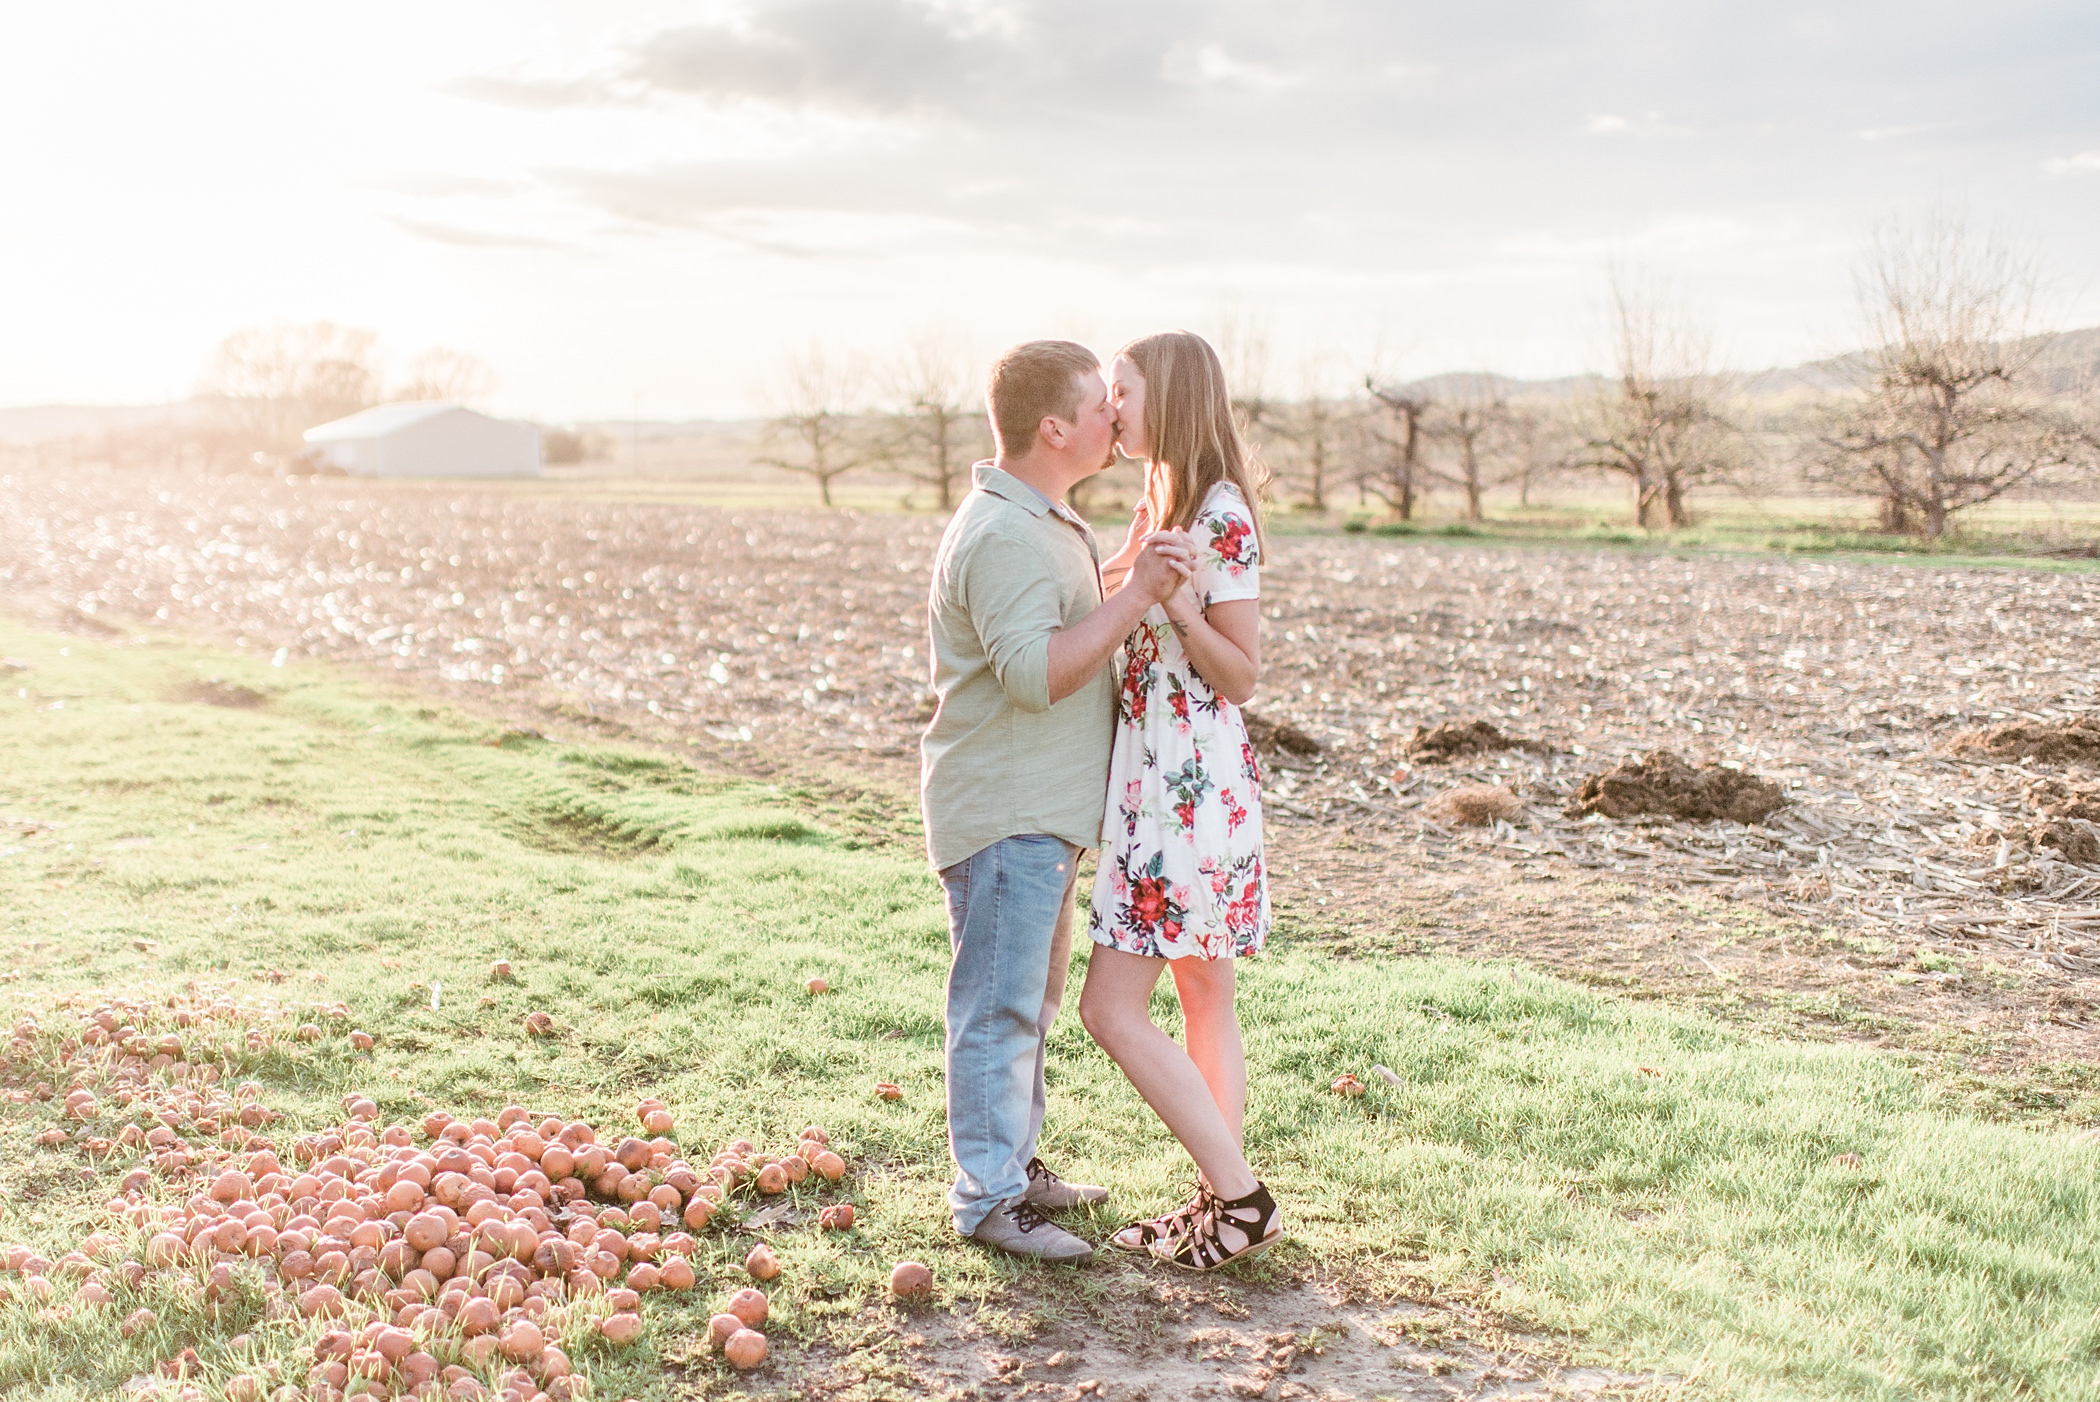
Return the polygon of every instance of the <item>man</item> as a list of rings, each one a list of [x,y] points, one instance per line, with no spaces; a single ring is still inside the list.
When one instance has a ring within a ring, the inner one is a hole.
[[[946,891],[953,955],[946,1007],[947,1092],[951,1150],[960,1170],[948,1198],[957,1231],[1015,1255],[1067,1262],[1089,1260],[1092,1247],[1040,1214],[1106,1198],[1106,1189],[1064,1183],[1034,1155],[1046,1108],[1044,1058],[1047,1035],[1061,1002],[1071,948],[1077,855],[1100,841],[1116,700],[1108,661],[1148,607],[1169,597],[1192,570],[1192,551],[1172,539],[1148,543],[1120,591],[1104,602],[1094,535],[1063,499],[1073,485],[1111,465],[1118,425],[1096,357],[1073,342],[1037,341],[1010,349],[992,366],[987,395],[998,456],[975,467],[973,488],[955,512],[936,554],[929,606],[936,714],[922,742],[922,800],[930,857]]]

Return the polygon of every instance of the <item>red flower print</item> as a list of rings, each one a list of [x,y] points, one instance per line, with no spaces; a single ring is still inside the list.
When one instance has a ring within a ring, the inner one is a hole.
[[[1177,804],[1175,810],[1178,824],[1184,829],[1192,828],[1193,824],[1195,808],[1194,802],[1190,801]]]
[[[1146,926],[1158,923],[1166,914],[1166,893],[1164,880],[1153,877],[1145,877],[1133,883],[1130,905],[1133,915]]]
[[[1251,523],[1233,515],[1213,521],[1211,528],[1211,549],[1225,562],[1244,565],[1251,562],[1248,558],[1247,544],[1252,535]]]

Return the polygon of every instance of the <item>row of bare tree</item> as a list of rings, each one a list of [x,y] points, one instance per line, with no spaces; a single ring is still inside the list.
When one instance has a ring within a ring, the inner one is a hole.
[[[305,430],[384,402],[435,400],[471,404],[482,400],[495,389],[494,375],[481,360],[462,352],[438,347],[411,358],[397,378],[386,375],[376,332],[322,322],[248,327],[232,333],[220,344],[196,394],[207,411],[203,428],[214,442],[239,458],[285,459],[300,453]]]
[[[1721,486],[1750,488],[1785,469],[1810,482],[1875,497],[1885,530],[1938,538],[1956,513],[2020,489],[2100,480],[2100,407],[2089,383],[2066,392],[2036,372],[2050,341],[2032,332],[2038,282],[2034,267],[1999,237],[1975,234],[1956,216],[1882,229],[1856,269],[1864,351],[1830,366],[1837,383],[1807,405],[1762,406],[1715,363],[1713,326],[1682,289],[1653,274],[1615,269],[1604,303],[1610,373],[1543,389],[1484,372],[1399,382],[1368,373],[1355,393],[1268,394],[1259,339],[1241,335],[1229,352],[1242,424],[1259,441],[1285,503],[1317,512],[1376,502],[1401,520],[1413,518],[1430,492],[1454,493],[1469,521],[1482,520],[1487,493],[1515,485],[1521,504],[1550,477],[1601,473],[1625,482],[1636,522],[1651,530],[1688,526],[1693,493]],[[942,510],[955,504],[970,463],[989,449],[974,367],[953,340],[927,336],[876,371],[813,348],[789,358],[761,462],[813,478],[826,505],[841,474],[878,469],[924,486]],[[873,391],[889,406],[880,412],[863,408]]]

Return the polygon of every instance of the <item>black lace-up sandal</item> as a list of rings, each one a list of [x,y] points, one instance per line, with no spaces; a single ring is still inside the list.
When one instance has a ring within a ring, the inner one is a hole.
[[[1174,1234],[1157,1238],[1147,1248],[1156,1258],[1184,1269],[1206,1271],[1258,1255],[1283,1237],[1281,1212],[1266,1187],[1258,1182],[1252,1193],[1231,1201],[1207,1193],[1195,1213]]]
[[[1108,1238],[1109,1245],[1121,1250],[1139,1253],[1148,1252],[1155,1241],[1175,1236],[1186,1230],[1189,1223],[1202,1208],[1208,1192],[1199,1178],[1188,1201],[1181,1207],[1160,1217],[1139,1220],[1124,1227]]]

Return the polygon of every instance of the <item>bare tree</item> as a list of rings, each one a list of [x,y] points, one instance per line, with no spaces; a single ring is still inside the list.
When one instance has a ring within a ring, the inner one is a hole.
[[[220,345],[198,393],[213,402],[221,436],[240,453],[288,455],[301,449],[304,430],[371,406],[380,399],[380,381],[375,365],[376,333],[324,323],[248,327],[230,334]]]
[[[1511,418],[1505,382],[1490,374],[1478,373],[1450,377],[1426,428],[1431,438],[1447,447],[1453,455],[1452,466],[1435,474],[1463,491],[1467,520],[1478,524],[1483,518],[1483,497],[1486,487],[1499,484],[1499,460],[1509,447]]]
[[[1519,485],[1519,506],[1529,508],[1531,492],[1544,480],[1566,465],[1571,447],[1566,414],[1544,404],[1510,404],[1507,430],[1511,470],[1506,479]]]
[[[905,476],[931,487],[940,510],[952,510],[971,466],[989,447],[989,424],[970,360],[952,335],[929,331],[918,336],[901,352],[885,374],[889,396],[896,406],[889,415],[885,456]]]
[[[819,344],[786,357],[777,391],[779,410],[767,424],[763,442],[768,452],[755,460],[761,464],[813,478],[824,506],[832,508],[831,482],[845,473],[867,465],[873,459],[858,412],[858,401],[865,376],[860,363],[828,354]]]
[[[1712,338],[1708,323],[1693,312],[1681,291],[1659,277],[1612,270],[1606,302],[1615,373],[1586,406],[1583,442],[1569,465],[1623,474],[1633,484],[1637,522],[1652,530],[1658,518],[1672,530],[1690,524],[1686,496],[1690,486],[1726,477],[1740,462],[1746,439],[1720,409],[1726,382],[1711,369]]]
[[[1364,385],[1376,408],[1366,427],[1376,452],[1358,483],[1380,498],[1400,520],[1411,520],[1418,504],[1423,467],[1424,419],[1435,401],[1418,385],[1383,388],[1374,374],[1365,376]]]
[[[1355,408],[1348,400],[1326,393],[1328,379],[1318,361],[1310,361],[1303,367],[1301,395],[1294,401],[1283,403],[1265,400],[1248,401],[1242,415],[1257,427],[1263,426],[1288,445],[1286,479],[1299,495],[1301,507],[1317,513],[1329,510],[1329,492],[1338,485],[1346,464],[1350,440],[1357,429]]]
[[[1911,226],[1888,224],[1874,236],[1856,272],[1856,291],[1869,344],[1863,396],[1824,438],[1835,474],[1876,492],[1883,529],[1938,539],[1952,514],[2058,472],[2091,473],[2100,454],[2091,422],[2048,400],[2033,367],[2049,340],[2030,334],[2038,280],[2033,263],[1995,236],[1974,236],[1960,217],[1942,213]]]
[[[408,363],[406,380],[392,392],[392,399],[413,401],[441,401],[471,405],[485,400],[496,388],[496,376],[487,364],[471,354],[447,348],[439,347],[425,351]]]
[[[1265,323],[1254,314],[1243,309],[1229,312],[1222,318],[1217,348],[1225,372],[1234,410],[1243,433],[1256,444],[1272,427],[1279,406],[1271,388],[1271,346]]]

